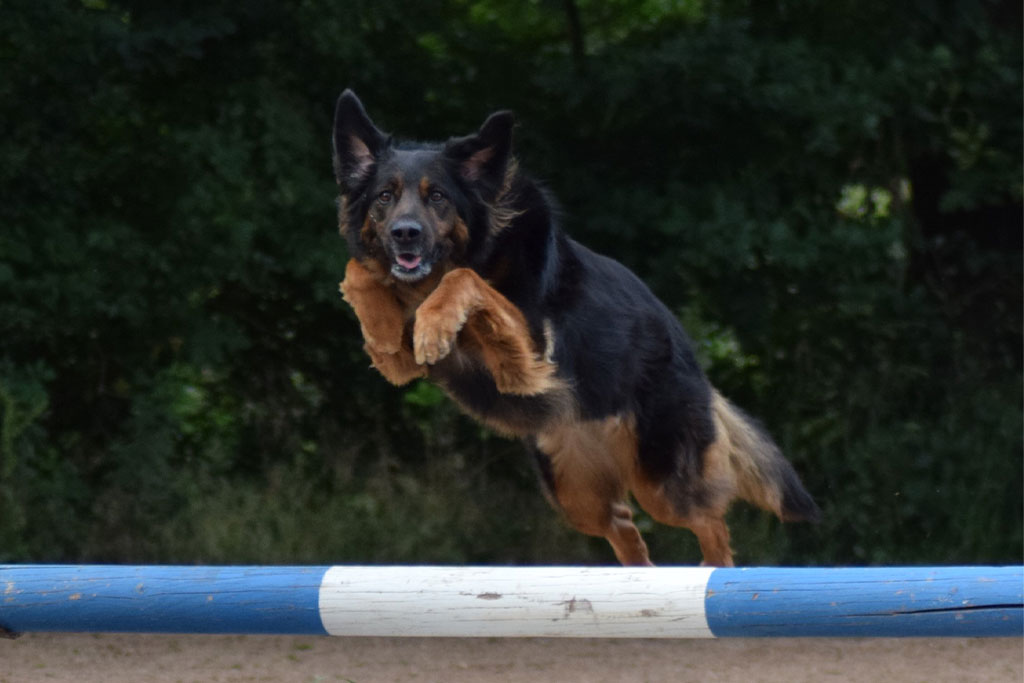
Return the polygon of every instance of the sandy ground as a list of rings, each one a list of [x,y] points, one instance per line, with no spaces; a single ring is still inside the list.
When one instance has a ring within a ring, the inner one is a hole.
[[[47,681],[74,681],[78,683],[163,682],[218,682],[278,681],[308,683],[344,682],[441,681],[457,683],[484,681],[565,682],[680,681],[764,683],[886,682],[955,683],[982,681],[1018,683],[1024,680],[1024,639],[807,639],[633,640],[345,638],[242,636],[155,636],[151,635],[31,634],[14,641],[0,640],[0,683]]]

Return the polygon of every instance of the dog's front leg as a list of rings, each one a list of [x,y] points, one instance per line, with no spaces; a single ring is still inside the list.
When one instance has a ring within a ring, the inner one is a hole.
[[[346,268],[345,278],[340,286],[344,299],[352,306],[359,321],[365,343],[364,347],[374,366],[388,381],[396,385],[402,385],[427,374],[425,368],[414,360],[411,348],[403,339],[404,325],[404,312],[393,292],[364,266],[355,259],[351,259]]]
[[[413,336],[414,357],[418,364],[435,364],[452,351],[461,333],[468,351],[475,352],[491,373],[499,393],[533,395],[544,393],[558,386],[554,364],[544,360],[536,353],[526,320],[519,309],[500,293],[489,285],[473,269],[459,268],[447,273],[436,288],[417,310]]]

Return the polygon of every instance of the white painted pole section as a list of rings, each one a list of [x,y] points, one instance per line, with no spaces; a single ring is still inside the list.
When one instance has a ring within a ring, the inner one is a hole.
[[[649,568],[597,567],[333,567],[325,573],[320,589],[319,608],[325,631],[334,636],[552,637],[714,638],[705,615],[705,591],[713,567]]]

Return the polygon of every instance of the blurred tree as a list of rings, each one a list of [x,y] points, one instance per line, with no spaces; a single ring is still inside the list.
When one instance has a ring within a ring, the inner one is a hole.
[[[747,509],[736,510],[734,535],[744,563],[1019,562],[1022,549],[1021,291],[1021,11],[1019,3],[961,0],[762,3],[736,0],[467,0],[282,3],[8,0],[0,16],[0,304],[0,560],[608,562],[607,548],[569,532],[544,505],[517,445],[484,432],[427,384],[394,390],[367,368],[354,318],[335,293],[346,256],[336,234],[328,143],[333,99],[345,85],[356,88],[381,126],[404,136],[431,139],[469,132],[495,107],[518,111],[518,153],[561,199],[571,234],[634,268],[684,320],[716,385],[767,422],[827,510],[820,528],[786,528]],[[696,546],[683,532],[650,528],[650,544],[661,562],[695,562]]]

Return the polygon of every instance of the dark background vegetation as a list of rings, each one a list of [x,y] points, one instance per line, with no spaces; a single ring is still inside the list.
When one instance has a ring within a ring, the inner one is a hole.
[[[394,389],[368,367],[355,319],[336,292],[346,258],[336,225],[328,136],[334,100],[344,86],[355,88],[382,129],[425,140],[469,133],[496,107],[517,111],[520,160],[559,195],[570,233],[635,269],[683,320],[715,385],[767,424],[826,511],[821,526],[785,526],[743,505],[730,514],[740,563],[846,564],[1018,562],[1022,551],[1021,7],[1019,2],[674,0],[221,1],[1,0],[0,16],[0,561],[612,563],[606,544],[571,532],[542,499],[520,446],[479,428],[427,383]],[[656,562],[693,564],[700,558],[691,535],[642,520]]]

